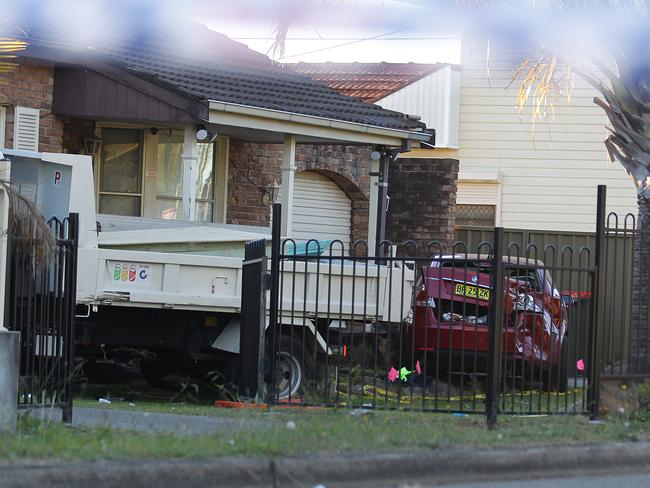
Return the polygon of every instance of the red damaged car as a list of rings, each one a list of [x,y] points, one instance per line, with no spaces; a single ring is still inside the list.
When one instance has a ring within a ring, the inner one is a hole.
[[[420,360],[430,368],[473,370],[485,368],[489,342],[488,328],[492,290],[491,263],[487,256],[463,255],[437,257],[430,265],[422,268],[422,276],[415,288],[413,322],[405,326],[404,344],[408,344],[409,356]],[[543,383],[544,390],[566,392],[568,380],[568,363],[567,310],[566,305],[553,283],[550,273],[543,269],[543,262],[530,259],[504,257],[505,270],[504,323],[502,350],[510,360],[506,362],[512,374]]]

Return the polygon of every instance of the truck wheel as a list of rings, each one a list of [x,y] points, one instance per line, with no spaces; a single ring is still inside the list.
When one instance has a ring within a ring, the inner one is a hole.
[[[552,368],[548,371],[544,372],[543,383],[544,391],[555,391],[561,393],[566,393],[568,389],[568,359],[569,361],[568,340],[566,336],[562,340],[559,363],[556,367]]]
[[[287,337],[282,337],[280,344],[279,354],[276,360],[275,377],[275,385],[274,394],[277,394],[280,400],[299,397],[303,391],[310,374],[313,370],[313,359],[311,353],[307,349],[302,347],[301,341]]]
[[[166,362],[153,360],[148,361],[143,361],[141,365],[141,372],[143,377],[150,386],[161,388],[170,388],[170,382],[166,380],[167,377],[177,371],[171,365]]]

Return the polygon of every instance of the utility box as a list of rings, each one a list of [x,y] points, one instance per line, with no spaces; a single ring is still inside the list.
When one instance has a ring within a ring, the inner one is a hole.
[[[71,166],[42,160],[40,153],[34,153],[22,151],[2,150],[5,157],[11,161],[11,184],[13,189],[33,202],[41,214],[48,220],[54,217],[61,220],[69,216],[70,193],[72,174]]]

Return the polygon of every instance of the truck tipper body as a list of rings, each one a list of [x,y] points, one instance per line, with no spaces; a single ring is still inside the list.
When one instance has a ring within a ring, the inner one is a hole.
[[[69,168],[70,187],[69,212],[79,213],[80,231],[78,252],[76,350],[87,361],[100,361],[109,358],[129,360],[139,358],[152,383],[164,368],[185,367],[199,372],[221,368],[228,373],[239,352],[242,276],[242,259],[245,242],[270,237],[270,229],[114,216],[97,215],[91,156],[6,151],[7,158],[34,159],[43,165],[54,164]],[[310,262],[291,261],[282,267],[284,273],[290,273],[299,286],[281,286],[280,310],[291,310],[290,315],[279,314],[279,327],[301,327],[301,334],[309,334],[316,349],[307,352],[315,357],[332,352],[318,329],[324,322],[335,316],[339,329],[350,321],[370,320],[401,323],[400,310],[409,313],[399,303],[410,303],[414,271],[404,268],[390,272],[386,266],[375,264],[370,278],[361,276],[343,258],[338,264],[325,268]],[[389,293],[391,281],[403,283],[404,296]],[[328,286],[328,280],[336,280],[336,286]],[[292,349],[292,355],[304,353]],[[309,284],[319,282],[318,288]]]

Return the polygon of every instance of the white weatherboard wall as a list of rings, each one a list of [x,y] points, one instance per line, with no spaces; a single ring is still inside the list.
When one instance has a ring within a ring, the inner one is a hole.
[[[293,221],[292,238],[303,241],[308,239],[331,240],[339,239],[343,242],[345,250],[349,249],[351,232],[351,200],[335,182],[325,176],[312,171],[304,171],[296,174],[294,182]]]
[[[376,103],[384,108],[411,115],[418,115],[427,126],[436,130],[435,146],[443,148],[458,148],[458,119],[460,71],[458,66],[447,65],[376,102]]]
[[[596,186],[605,183],[608,188],[607,211],[636,213],[636,193],[631,179],[618,163],[610,163],[603,142],[607,135],[605,114],[593,102],[596,91],[577,77],[570,102],[564,97],[554,99],[554,115],[550,113],[548,121],[536,123],[533,130],[530,107],[520,114],[516,105],[519,83],[507,88],[523,54],[491,47],[488,78],[485,46],[463,47],[460,99],[459,150],[430,150],[436,157],[449,157],[459,159],[460,167],[458,202],[471,203],[470,188],[475,191],[476,184],[464,184],[463,174],[489,173],[500,175],[500,202],[494,202],[500,212],[500,225],[506,227],[569,231],[594,231],[596,206]]]

